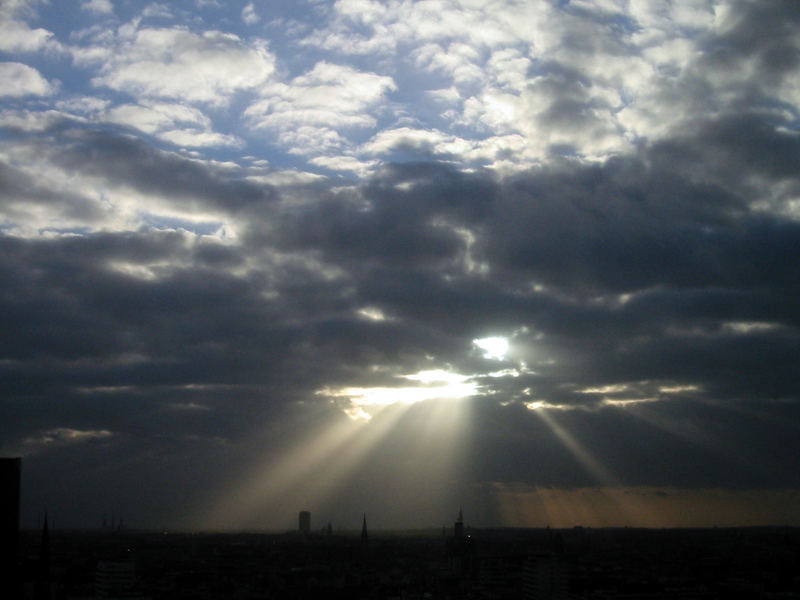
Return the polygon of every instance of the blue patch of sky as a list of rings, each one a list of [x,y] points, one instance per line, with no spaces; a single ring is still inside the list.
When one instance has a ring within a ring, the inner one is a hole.
[[[36,12],[37,18],[27,19],[28,24],[35,28],[40,27],[51,31],[57,40],[63,43],[70,43],[70,35],[93,25],[102,20],[107,22],[109,15],[98,15],[77,9],[75,2],[53,2],[39,5]]]

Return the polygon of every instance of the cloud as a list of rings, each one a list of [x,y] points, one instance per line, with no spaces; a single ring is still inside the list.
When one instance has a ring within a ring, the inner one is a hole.
[[[476,48],[518,43],[527,39],[542,21],[542,14],[549,10],[546,6],[497,0],[479,5],[462,1],[439,0],[423,3],[397,2],[389,6],[370,0],[347,0],[334,4],[335,17],[325,29],[320,30],[308,41],[328,49],[358,54],[395,52],[399,45],[436,40],[457,40]]]
[[[7,52],[35,52],[55,45],[53,33],[43,28],[32,29],[21,18],[35,16],[34,7],[37,3],[20,0],[10,0],[0,5],[0,50]]]
[[[227,135],[211,131],[211,120],[199,110],[178,104],[152,102],[144,105],[133,105],[129,104],[116,106],[107,112],[105,117],[108,121],[130,126],[176,145],[188,147],[229,146],[241,145],[241,140],[231,135]]]
[[[252,104],[245,110],[245,116],[254,127],[274,130],[279,133],[279,141],[300,153],[318,153],[346,145],[343,135],[347,130],[374,127],[376,123],[375,113],[385,101],[386,94],[397,88],[391,77],[357,70],[351,67],[319,61],[310,71],[296,77],[287,84],[273,84],[265,86],[261,92],[263,98]]]
[[[372,161],[365,162],[353,157],[345,156],[318,156],[310,160],[312,164],[336,171],[350,171],[362,174],[367,174],[371,167],[375,166],[376,162]]]
[[[428,43],[416,49],[412,55],[416,66],[423,69],[433,71],[442,71],[448,74],[457,85],[468,85],[474,82],[483,82],[484,74],[480,66],[480,54],[475,48],[467,44],[451,43],[446,49],[436,43]]]
[[[67,445],[86,443],[95,440],[107,440],[115,435],[110,431],[106,430],[83,430],[64,427],[58,427],[45,431],[40,432],[37,436],[26,438],[23,442],[26,455],[44,450]]]
[[[44,96],[52,94],[54,90],[53,86],[35,69],[27,65],[16,62],[0,62],[0,96],[13,97],[20,97],[29,95]]]
[[[199,110],[179,104],[157,103],[151,103],[147,105],[135,105],[129,104],[117,106],[108,111],[107,117],[109,121],[133,126],[147,133],[152,134],[164,129],[170,129],[182,124],[194,127],[199,126],[206,127],[210,126],[210,120]]]
[[[113,14],[113,3],[109,0],[85,0],[81,5],[81,10],[97,14]]]
[[[242,10],[241,16],[244,23],[248,25],[254,25],[260,21],[259,17],[252,2],[249,2]]]
[[[745,416],[754,409],[785,423],[796,417],[798,317],[791,299],[798,282],[790,260],[800,236],[794,220],[748,209],[758,191],[747,184],[752,175],[792,178],[793,137],[754,117],[728,124],[717,122],[599,165],[565,161],[505,177],[483,171],[464,173],[451,165],[429,162],[386,165],[357,185],[341,188],[324,181],[274,193],[237,180],[237,171],[159,151],[142,142],[97,131],[65,132],[57,152],[41,154],[71,174],[103,178],[109,191],[129,186],[145,196],[169,198],[183,213],[184,221],[67,236],[2,238],[3,336],[1,376],[5,398],[57,396],[87,419],[76,431],[114,431],[117,446],[133,434],[157,441],[165,457],[187,452],[192,436],[240,441],[296,405],[333,413],[347,407],[346,398],[329,405],[315,390],[398,388],[398,375],[436,369],[469,376],[477,392],[468,402],[476,424],[471,443],[482,450],[472,467],[475,480],[519,481],[527,485],[581,486],[593,480],[537,411],[547,406],[564,407],[550,418],[626,485],[743,487],[797,484],[787,453],[795,430]],[[226,240],[188,229],[188,220],[206,214],[210,207],[237,223],[239,237]],[[30,439],[64,425],[60,414],[14,415],[6,402],[3,415]],[[495,336],[510,340],[506,357],[489,361],[472,341]],[[404,447],[419,407],[395,429],[386,447]],[[16,190],[36,190],[35,180],[11,172],[3,181],[18,181]],[[745,442],[752,452],[739,464],[728,451]],[[376,452],[362,468],[379,470],[387,456]],[[68,202],[52,185],[49,205]],[[389,318],[363,319],[363,306]],[[735,147],[726,136],[735,130],[743,141]],[[132,421],[128,401],[136,398],[137,416]],[[102,416],[113,405],[114,424]],[[224,456],[237,459],[235,446]]]
[[[27,133],[34,132],[41,132],[61,123],[70,118],[69,115],[59,110],[14,110],[12,109],[0,111],[0,126],[7,129],[12,130],[23,131]]]
[[[274,72],[274,57],[263,43],[246,44],[236,35],[215,31],[195,33],[182,29],[160,29],[142,28],[118,38],[115,52],[101,70],[101,74],[93,79],[93,84],[148,97],[165,98],[216,105],[226,104],[237,91],[251,89],[267,81]]]
[[[36,127],[56,132],[59,142],[54,144],[45,138],[14,145],[14,151],[7,156],[11,186],[3,202],[4,227],[29,236],[35,231],[95,231],[101,229],[116,231],[143,226],[180,227],[211,233],[224,231],[231,235],[231,216],[247,203],[268,203],[272,193],[272,186],[247,182],[246,173],[234,165],[221,163],[215,165],[155,148],[129,136],[83,128],[61,115],[56,115]],[[237,171],[240,177],[230,178]],[[20,121],[29,127],[29,121]]]

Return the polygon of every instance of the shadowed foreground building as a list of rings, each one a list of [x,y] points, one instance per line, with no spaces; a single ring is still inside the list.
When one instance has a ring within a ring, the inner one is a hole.
[[[149,600],[141,591],[136,576],[135,564],[133,560],[98,561],[95,574],[95,589],[96,597],[106,599]]]
[[[0,594],[5,598],[14,598],[19,594],[18,559],[20,498],[21,458],[0,458]]]
[[[568,569],[556,555],[549,553],[530,554],[525,563],[523,576],[524,600],[556,600],[568,598]]]

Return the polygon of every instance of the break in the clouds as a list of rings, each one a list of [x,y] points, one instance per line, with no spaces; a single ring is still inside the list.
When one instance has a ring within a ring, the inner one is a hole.
[[[301,507],[347,528],[366,510],[377,527],[439,525],[461,504],[472,524],[686,525],[800,523],[796,500],[799,404],[800,178],[800,11],[792,2],[573,2],[361,1],[132,3],[92,0],[71,5],[18,0],[0,7],[0,422],[0,452],[24,456],[26,519],[48,506],[62,524],[91,525],[109,511],[142,526],[285,528]],[[60,499],[67,482],[75,482],[68,504]]]

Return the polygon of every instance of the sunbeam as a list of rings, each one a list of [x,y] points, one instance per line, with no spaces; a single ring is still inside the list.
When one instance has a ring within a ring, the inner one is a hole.
[[[616,489],[620,488],[621,484],[617,477],[594,457],[574,435],[561,425],[548,409],[541,408],[531,411],[543,421],[564,446],[600,486],[597,490],[615,509],[624,520],[631,519],[635,522],[651,519],[645,506],[635,497],[617,493]],[[548,514],[562,514],[563,510],[575,508],[581,510],[579,516],[586,519],[582,522],[597,522],[598,515],[591,514],[594,509],[592,504],[577,503],[573,506],[566,506],[553,505],[552,500],[548,507]]]
[[[615,477],[601,464],[586,449],[574,436],[558,423],[554,417],[545,409],[541,409],[533,411],[535,415],[543,421],[562,443],[591,475],[598,482],[607,485],[616,483]]]
[[[282,450],[278,458],[271,455],[260,465],[243,474],[233,489],[211,500],[197,515],[201,527],[210,529],[260,527],[275,523],[277,513],[288,524],[299,506],[320,507],[342,487],[352,482],[374,457],[379,448],[391,442],[396,458],[387,475],[400,488],[411,490],[429,489],[428,502],[442,491],[435,488],[446,478],[459,477],[458,457],[462,455],[468,412],[458,399],[443,398],[380,405],[368,404],[371,414],[369,420],[347,418],[321,424],[301,437],[298,442]]]

